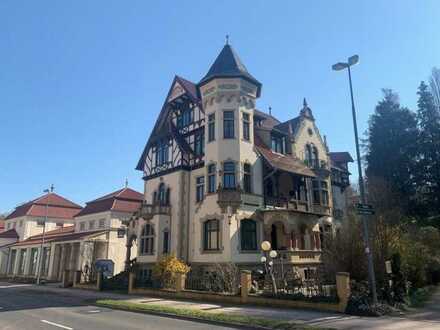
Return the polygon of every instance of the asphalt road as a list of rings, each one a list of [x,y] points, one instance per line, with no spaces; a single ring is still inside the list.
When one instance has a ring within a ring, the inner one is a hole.
[[[161,329],[200,330],[204,329],[223,330],[236,328],[225,327],[211,324],[166,317],[113,310],[89,305],[80,297],[73,295],[62,295],[55,292],[44,292],[32,290],[30,286],[0,282],[0,330],[58,330],[62,329],[69,330],[101,330],[146,329],[150,330]]]

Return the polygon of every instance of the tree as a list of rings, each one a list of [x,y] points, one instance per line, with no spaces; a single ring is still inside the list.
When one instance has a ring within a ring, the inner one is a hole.
[[[417,116],[419,128],[418,145],[419,152],[418,173],[418,185],[421,189],[422,201],[429,211],[430,215],[438,214],[440,209],[440,110],[436,108],[434,98],[426,84],[422,80],[417,94],[419,94]]]
[[[416,117],[409,109],[400,106],[397,94],[387,88],[383,90],[384,97],[376,106],[374,114],[370,116],[366,144],[366,160],[367,166],[366,171],[367,177],[373,177],[382,179],[391,186],[393,191],[397,193],[404,209],[409,210],[411,205],[410,201],[415,197],[415,186],[414,169],[416,165],[416,161],[417,149],[416,144],[418,133]]]
[[[430,91],[433,97],[434,102],[439,112],[440,110],[440,69],[434,67],[432,70],[432,74],[431,75],[429,85],[430,83]]]

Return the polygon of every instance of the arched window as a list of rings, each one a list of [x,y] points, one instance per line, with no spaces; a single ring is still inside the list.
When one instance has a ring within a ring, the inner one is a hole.
[[[220,248],[220,224],[219,220],[215,219],[211,219],[213,220],[208,220],[203,224],[204,236],[203,243],[204,250],[210,251],[211,250],[219,250]]]
[[[160,183],[158,190],[158,201],[161,205],[165,205],[166,203],[166,192],[165,185],[164,183]]]
[[[314,145],[312,148],[312,166],[315,167],[319,167],[319,160],[318,151],[316,147]]]
[[[308,166],[311,166],[312,164],[312,148],[308,143],[305,147],[305,160]]]
[[[241,237],[241,250],[257,250],[257,225],[255,221],[250,219],[246,219],[241,221],[240,235]]]
[[[145,224],[145,226],[143,227],[140,239],[140,253],[143,254],[153,254],[154,252],[154,241],[155,235],[154,228],[152,224]]]

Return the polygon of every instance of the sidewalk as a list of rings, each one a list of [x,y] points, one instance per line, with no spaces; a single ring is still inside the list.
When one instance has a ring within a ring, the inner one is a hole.
[[[100,292],[77,289],[68,289],[60,288],[53,284],[39,287],[32,285],[28,286],[28,290],[37,290],[50,291],[65,295],[73,295],[81,297],[85,300],[104,299],[108,299],[121,300],[133,303],[167,306],[176,308],[180,308],[200,310],[213,313],[224,313],[290,321],[301,324],[308,325],[334,328],[339,329],[354,329],[407,330],[405,329],[429,330],[440,329],[440,290],[435,294],[430,305],[418,313],[413,314],[407,317],[387,317],[373,318],[350,316],[344,314],[309,310],[271,308],[247,306],[235,306],[216,304],[148,297],[132,296],[130,295],[107,292]]]

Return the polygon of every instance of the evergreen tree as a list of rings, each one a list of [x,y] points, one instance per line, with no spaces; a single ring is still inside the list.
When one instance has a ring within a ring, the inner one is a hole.
[[[366,170],[367,178],[379,178],[389,184],[393,191],[397,194],[402,203],[402,208],[406,211],[413,211],[411,201],[415,199],[415,195],[416,189],[414,172],[416,167],[416,161],[417,149],[416,145],[418,134],[416,115],[408,109],[400,106],[397,94],[387,88],[383,90],[384,97],[377,105],[369,120],[368,136],[366,142],[366,160],[367,166]]]
[[[430,79],[430,91],[433,97],[434,102],[439,112],[440,110],[440,69],[433,67],[432,72]]]
[[[418,185],[423,197],[423,201],[429,211],[430,215],[440,214],[440,111],[436,108],[433,96],[429,90],[429,86],[422,81],[417,94],[419,95],[417,116],[419,128],[418,146],[419,150]]]

